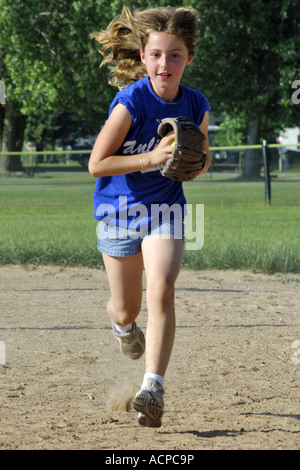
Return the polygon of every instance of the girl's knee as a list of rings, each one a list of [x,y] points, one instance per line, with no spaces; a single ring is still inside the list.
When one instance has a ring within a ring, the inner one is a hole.
[[[157,280],[151,283],[147,287],[147,304],[149,305],[158,304],[163,306],[168,304],[174,300],[174,283],[166,280]]]
[[[130,324],[134,322],[140,311],[140,307],[132,305],[125,306],[127,305],[121,306],[115,306],[112,299],[110,299],[107,304],[107,310],[113,322],[120,326],[125,326]]]

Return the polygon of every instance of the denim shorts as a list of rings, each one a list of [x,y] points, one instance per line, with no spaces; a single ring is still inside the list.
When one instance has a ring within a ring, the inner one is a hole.
[[[101,221],[98,223],[97,228],[98,243],[97,247],[100,252],[111,256],[120,257],[126,257],[133,256],[141,252],[142,241],[147,237],[151,236],[160,235],[164,239],[172,238],[184,240],[184,225],[182,219],[174,219],[155,224],[151,224],[151,229],[149,230],[142,231],[138,233],[134,230],[113,226]]]

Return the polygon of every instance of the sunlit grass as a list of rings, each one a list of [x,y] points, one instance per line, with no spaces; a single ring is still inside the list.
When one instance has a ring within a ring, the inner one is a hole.
[[[187,201],[190,205],[204,204],[204,244],[201,250],[185,251],[183,265],[193,269],[247,269],[266,272],[299,272],[300,213],[299,209],[300,191],[299,181],[295,179],[277,178],[272,183],[272,198],[270,207],[265,205],[264,182],[245,182],[221,178],[210,180],[209,175],[199,180],[184,184]],[[82,265],[93,267],[103,267],[102,258],[96,247],[96,222],[93,218],[93,195],[95,180],[87,173],[81,174],[64,174],[42,175],[32,178],[0,178],[0,264],[32,264]]]

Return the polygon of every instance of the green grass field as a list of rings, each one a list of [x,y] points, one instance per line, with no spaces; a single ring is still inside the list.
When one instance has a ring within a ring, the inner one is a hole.
[[[265,205],[264,181],[244,182],[227,178],[221,175],[212,179],[209,174],[198,180],[184,184],[187,202],[191,204],[204,204],[204,247],[199,251],[185,251],[183,266],[193,269],[247,269],[269,273],[282,272],[300,272],[299,254],[300,242],[300,213],[299,209],[300,193],[299,179],[279,176],[272,181],[272,199],[270,207]],[[93,267],[103,267],[101,256],[96,248],[96,222],[93,218],[93,207],[92,200],[95,181],[88,173],[39,174],[33,178],[19,177],[0,178],[0,265],[11,264],[34,264],[79,265]]]

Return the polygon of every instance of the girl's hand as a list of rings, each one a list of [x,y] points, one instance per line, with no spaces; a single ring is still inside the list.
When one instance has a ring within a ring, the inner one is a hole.
[[[172,157],[172,150],[174,148],[170,146],[171,142],[174,140],[175,136],[174,132],[170,132],[164,137],[160,141],[156,148],[149,152],[142,155],[147,159],[146,167],[154,167],[160,164],[165,163],[168,159]]]

